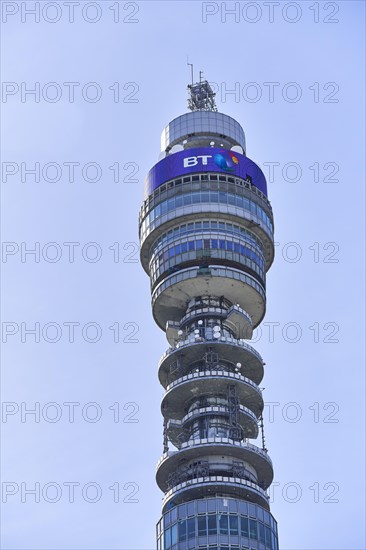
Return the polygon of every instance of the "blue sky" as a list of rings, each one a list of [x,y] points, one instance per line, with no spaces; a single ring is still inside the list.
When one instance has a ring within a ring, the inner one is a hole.
[[[254,344],[267,363],[264,381],[266,442],[276,470],[272,509],[278,523],[282,550],[360,550],[365,548],[363,487],[364,377],[363,357],[364,139],[364,2],[279,2],[272,17],[267,2],[240,2],[236,16],[226,13],[235,3],[163,1],[117,3],[107,1],[74,5],[74,23],[64,2],[40,2],[39,23],[27,11],[35,2],[2,2],[2,200],[3,281],[2,442],[2,548],[7,549],[94,549],[152,550],[155,546],[155,522],[159,519],[162,496],[154,481],[155,465],[162,451],[161,389],[157,379],[157,362],[167,346],[163,332],[154,324],[150,309],[149,281],[137,260],[137,219],[143,193],[143,177],[159,157],[161,129],[172,119],[187,111],[188,58],[216,86],[218,110],[238,119],[246,134],[248,156],[264,169],[275,218],[276,259],[267,277],[267,314]],[[25,170],[34,168],[39,162],[39,179]],[[25,413],[30,408],[39,410],[39,417]],[[24,93],[34,87],[37,95]],[[37,495],[25,492],[33,487]]]

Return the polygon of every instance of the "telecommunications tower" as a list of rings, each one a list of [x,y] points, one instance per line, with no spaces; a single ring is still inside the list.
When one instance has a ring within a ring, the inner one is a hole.
[[[199,82],[189,84],[189,111],[170,122],[162,131],[160,160],[150,171],[145,181],[145,195],[139,218],[142,265],[150,277],[153,315],[157,324],[165,333],[170,346],[158,363],[158,377],[165,391],[161,407],[164,420],[163,439],[163,454],[157,465],[156,483],[164,493],[162,515],[157,525],[157,550],[223,549],[278,550],[277,524],[270,512],[267,490],[273,479],[273,467],[265,445],[262,414],[264,404],[260,386],[264,372],[264,363],[258,352],[248,344],[254,330],[264,318],[266,303],[266,274],[274,258],[273,216],[264,175],[259,167],[247,157],[244,131],[239,123],[230,116],[217,112],[212,86],[200,76]]]

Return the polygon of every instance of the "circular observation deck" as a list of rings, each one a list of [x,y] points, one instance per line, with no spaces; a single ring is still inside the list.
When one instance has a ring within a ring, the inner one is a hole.
[[[258,447],[248,442],[239,442],[229,438],[211,437],[213,438],[199,439],[183,443],[179,451],[170,451],[162,456],[157,466],[156,481],[161,490],[165,492],[169,489],[169,480],[172,473],[178,470],[180,466],[185,460],[187,464],[193,460],[196,462],[205,457],[219,457],[224,456],[241,461],[245,461],[253,467],[257,475],[258,483],[263,489],[267,489],[272,482],[273,478],[273,469],[272,462],[267,453]]]
[[[202,360],[207,348],[210,347],[212,351],[218,354],[218,361],[223,360],[230,362],[234,365],[241,363],[239,374],[229,373],[230,375],[246,377],[256,385],[260,383],[264,375],[263,360],[259,353],[251,346],[244,341],[224,336],[217,340],[197,342],[190,339],[181,341],[177,346],[166,351],[159,361],[158,370],[159,381],[165,389],[171,381],[170,374],[172,368],[179,360],[180,373],[185,374],[190,369],[193,363]]]
[[[218,476],[205,476],[183,482],[176,485],[165,493],[163,500],[163,509],[167,504],[176,505],[198,498],[207,498],[218,495],[223,495],[235,498],[241,498],[246,501],[262,506],[265,510],[269,511],[269,497],[266,492],[258,484],[238,477]]]
[[[238,374],[222,371],[211,370],[191,374],[179,378],[167,387],[167,391],[162,400],[161,407],[162,413],[164,417],[172,419],[181,419],[186,415],[187,404],[193,399],[199,397],[211,397],[223,395],[227,395],[228,385],[235,384],[236,388],[236,394],[240,404],[244,405],[253,412],[257,419],[259,418],[263,410],[264,405],[261,390],[250,380]]]
[[[175,447],[179,448],[182,442],[181,437],[182,432],[190,423],[203,418],[213,417],[219,417],[229,416],[229,406],[219,405],[221,406],[211,406],[198,408],[190,412],[183,417],[182,420],[176,420],[172,419],[168,421],[167,430],[169,439]],[[255,439],[258,435],[258,424],[257,417],[249,408],[239,404],[238,409],[238,427],[240,427],[247,438]],[[163,415],[168,413],[164,410],[163,410]]]
[[[209,264],[207,268],[195,267],[180,270],[173,274],[164,278],[154,289],[152,293],[152,303],[153,317],[160,328],[165,330],[167,321],[179,321],[185,315],[189,301],[193,298],[201,296],[223,296],[232,303],[238,305],[251,316],[254,328],[261,322],[265,314],[266,302],[265,289],[254,277],[235,268],[231,268]]]

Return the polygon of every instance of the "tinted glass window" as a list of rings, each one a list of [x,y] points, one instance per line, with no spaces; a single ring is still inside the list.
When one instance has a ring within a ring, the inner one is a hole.
[[[219,517],[219,530],[220,534],[228,534],[228,517],[229,516],[220,514]]]
[[[233,515],[229,515],[229,522],[230,530],[230,534],[234,535],[238,535],[238,517]]]
[[[208,535],[217,534],[216,517],[216,515],[208,515]]]
[[[165,548],[169,548],[171,545],[171,534],[170,529],[167,529],[165,532],[164,536]]]
[[[254,520],[250,519],[249,521],[249,525],[250,537],[254,539],[257,539],[257,522]]]
[[[179,541],[185,541],[186,539],[187,531],[186,520],[182,520],[178,522],[178,533]]]
[[[206,517],[207,516],[198,516],[198,535],[205,535],[207,534]]]
[[[242,517],[240,518],[241,522],[241,535],[247,537],[249,536],[249,532],[248,519],[247,517]]]
[[[194,537],[195,535],[195,518],[191,518],[187,520],[187,534],[188,538]]]
[[[173,545],[177,543],[178,542],[177,537],[178,539],[177,530],[177,524],[174,524],[171,529],[171,544]]]

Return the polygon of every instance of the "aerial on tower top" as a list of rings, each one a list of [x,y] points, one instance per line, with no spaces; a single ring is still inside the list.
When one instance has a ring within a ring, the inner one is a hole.
[[[192,75],[191,84],[188,85],[189,95],[188,104],[190,111],[212,111],[217,112],[217,107],[214,99],[216,94],[212,88],[207,80],[202,80],[203,71],[200,71],[199,75],[199,82],[195,83],[193,81],[193,64],[188,63],[191,67],[191,73]]]

